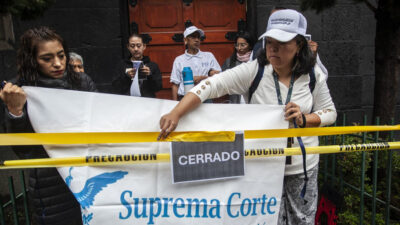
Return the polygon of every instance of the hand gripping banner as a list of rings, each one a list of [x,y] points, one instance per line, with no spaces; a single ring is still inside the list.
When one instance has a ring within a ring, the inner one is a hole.
[[[104,167],[63,167],[58,169],[64,179],[81,205],[83,221],[87,224],[213,224],[276,224],[278,216],[284,172],[284,157],[273,157],[264,159],[255,159],[245,162],[245,176],[235,178],[172,184],[170,164],[166,163],[115,165]],[[159,117],[169,111],[178,103],[174,101],[62,90],[28,87],[24,87],[28,97],[28,112],[32,125],[37,133],[122,132],[159,132]],[[289,125],[284,121],[283,106],[251,105],[226,105],[204,104],[197,110],[190,113],[181,120],[177,131],[231,131],[277,129],[285,129]],[[96,156],[100,155],[149,154],[170,153],[170,142],[142,142],[131,141],[134,143],[54,145],[45,145],[45,149],[52,158]],[[286,138],[260,139],[244,140],[245,149],[260,149],[266,146],[273,148],[285,148]]]

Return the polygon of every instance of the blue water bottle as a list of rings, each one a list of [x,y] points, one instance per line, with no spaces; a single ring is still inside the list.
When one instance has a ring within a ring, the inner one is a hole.
[[[185,94],[189,92],[191,88],[195,87],[194,86],[193,75],[192,71],[190,67],[184,67],[182,72],[183,78],[184,90]]]

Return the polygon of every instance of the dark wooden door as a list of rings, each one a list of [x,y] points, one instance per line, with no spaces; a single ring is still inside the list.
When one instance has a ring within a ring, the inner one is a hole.
[[[169,78],[174,59],[184,52],[183,35],[185,28],[185,24],[191,23],[199,28],[204,30],[206,37],[201,46],[201,51],[209,51],[213,53],[221,66],[226,58],[230,56],[233,50],[232,41],[227,39],[232,32],[236,32],[238,28],[238,21],[246,19],[246,8],[245,1],[233,0],[139,0],[135,1],[129,1],[137,3],[129,6],[131,30],[135,29],[141,34],[149,35],[151,39],[145,52],[152,60],[158,64],[163,76],[163,90],[157,93],[158,98],[170,99],[171,97]]]

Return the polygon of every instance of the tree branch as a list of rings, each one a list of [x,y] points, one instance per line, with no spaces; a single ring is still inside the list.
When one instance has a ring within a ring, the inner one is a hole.
[[[364,2],[370,10],[374,13],[376,13],[377,9],[375,6],[373,6],[371,2],[368,1],[370,0],[364,0]]]

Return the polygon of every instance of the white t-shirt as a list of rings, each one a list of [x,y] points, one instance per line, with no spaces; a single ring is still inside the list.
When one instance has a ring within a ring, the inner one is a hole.
[[[190,54],[185,51],[185,53],[175,58],[173,65],[173,67],[170,78],[170,82],[179,85],[178,95],[184,95],[184,91],[183,80],[182,72],[184,67],[190,67],[193,73],[193,76],[208,76],[208,72],[212,69],[212,70],[221,71],[221,68],[213,54],[210,52],[204,52],[200,51],[195,55]]]
[[[335,107],[332,101],[326,81],[326,76],[317,64],[315,70],[316,83],[313,93],[310,92],[309,83],[311,77],[304,75],[300,76],[294,83],[292,92],[291,101],[299,105],[302,112],[308,114],[312,112],[319,116],[321,120],[320,126],[324,126],[329,125],[335,122],[337,116]],[[239,65],[229,70],[227,70],[215,76],[205,79],[190,91],[195,94],[203,101],[207,99],[214,98],[228,94],[243,94],[245,99],[248,99],[248,91],[258,71],[258,62],[256,60]],[[272,65],[266,65],[263,76],[256,91],[252,94],[251,104],[268,104],[277,105],[278,103],[274,79],[272,74],[273,70]],[[290,175],[303,173],[302,155],[297,156],[292,156],[292,163],[285,166],[285,175]],[[315,155],[307,154],[307,171],[318,164],[319,160],[319,155]],[[319,146],[318,137],[314,136],[312,137],[302,137],[305,146]],[[283,102],[285,102],[287,96],[288,90],[287,86],[279,82],[280,89]],[[299,147],[298,143],[295,137],[293,147]]]

